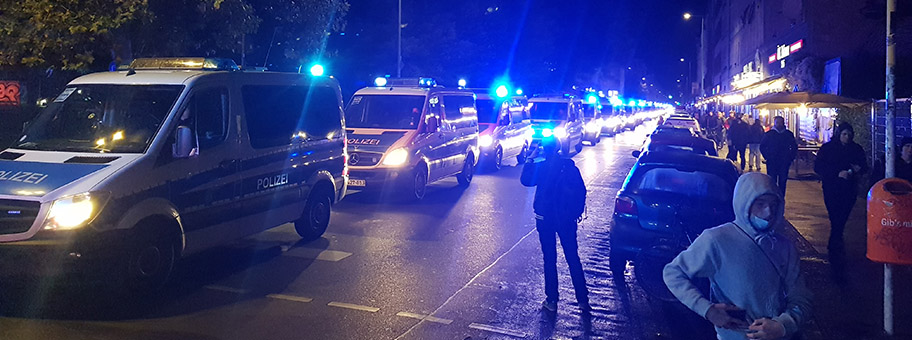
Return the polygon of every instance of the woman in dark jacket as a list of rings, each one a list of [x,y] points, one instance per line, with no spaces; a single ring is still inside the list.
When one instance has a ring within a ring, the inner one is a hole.
[[[858,182],[862,174],[868,170],[866,158],[863,148],[858,144],[854,142],[854,129],[847,123],[842,123],[837,127],[832,140],[824,144],[818,152],[815,164],[815,172],[821,177],[824,199],[831,225],[831,231],[828,246],[831,254],[840,254],[844,253],[843,233],[850,213],[856,201],[858,193]]]

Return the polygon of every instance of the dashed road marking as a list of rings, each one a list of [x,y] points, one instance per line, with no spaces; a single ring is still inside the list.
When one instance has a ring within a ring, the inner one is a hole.
[[[282,247],[283,252],[288,256],[299,257],[334,262],[339,261],[352,255],[352,253],[348,252],[332,250],[325,250],[312,248],[300,247],[295,248],[295,247],[290,248]]]
[[[433,322],[449,325],[453,322],[453,320],[434,317],[429,315],[412,313],[408,312],[400,312],[396,314],[398,316],[411,318]]]
[[[242,289],[224,286],[216,285],[208,285],[203,288],[213,290],[232,293],[243,295],[248,293],[249,291],[245,289]]]
[[[474,323],[469,324],[469,328],[485,331],[506,335],[514,337],[522,338],[526,337],[526,333],[511,330],[503,328],[492,326],[484,324]]]
[[[364,311],[374,313],[379,311],[381,309],[379,308],[354,304],[339,302],[331,302],[327,304],[329,306],[343,308]]]
[[[269,298],[296,302],[307,303],[311,302],[314,300],[312,298],[296,296],[280,294],[268,294],[267,297]]]

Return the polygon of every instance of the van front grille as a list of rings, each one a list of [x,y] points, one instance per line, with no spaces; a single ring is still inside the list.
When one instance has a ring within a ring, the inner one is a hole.
[[[14,234],[26,232],[31,227],[38,215],[40,207],[40,202],[13,200],[0,200],[0,235],[5,234]]]

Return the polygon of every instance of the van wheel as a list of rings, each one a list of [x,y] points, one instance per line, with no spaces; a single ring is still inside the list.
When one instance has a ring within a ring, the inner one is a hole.
[[[329,224],[331,214],[332,196],[324,190],[318,190],[311,193],[307,201],[303,214],[300,219],[294,222],[296,232],[306,241],[311,241],[320,238],[325,232]]]
[[[492,160],[491,165],[493,170],[499,170],[502,168],[503,158],[503,152],[502,148],[498,147],[495,152],[494,158]]]
[[[528,146],[524,145],[520,153],[516,156],[516,161],[517,159],[518,166],[520,166],[525,163],[526,157],[527,152],[528,154]]]
[[[467,187],[471,182],[474,175],[474,168],[475,168],[473,155],[472,157],[471,155],[466,157],[462,171],[456,176],[459,184],[462,186]]]
[[[576,153],[580,153],[583,149],[583,141],[582,139],[579,141],[581,142],[576,145],[575,144],[575,149]]]
[[[422,199],[425,195],[427,190],[428,180],[428,174],[427,170],[424,165],[418,165],[413,172],[409,193],[406,196],[407,199],[416,200]]]
[[[169,278],[175,266],[177,254],[177,237],[169,234],[156,234],[140,228],[135,236],[129,253],[126,280],[127,287],[132,293],[143,294],[152,293],[162,288]]]

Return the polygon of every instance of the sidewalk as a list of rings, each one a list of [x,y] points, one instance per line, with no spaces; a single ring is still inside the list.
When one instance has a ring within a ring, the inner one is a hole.
[[[844,234],[846,247],[846,282],[838,284],[832,274],[832,267],[828,259],[827,248],[830,227],[820,181],[812,178],[813,164],[808,160],[796,160],[790,170],[786,196],[786,216],[795,228],[785,232],[795,241],[802,258],[802,267],[808,287],[815,293],[813,319],[804,332],[807,339],[837,339],[856,340],[879,339],[912,339],[912,267],[894,266],[894,337],[883,336],[883,265],[866,259],[866,202],[864,197],[859,197],[853,209]],[[725,157],[728,150],[727,146],[720,150],[720,156]],[[766,173],[765,164],[761,163],[761,172]]]

